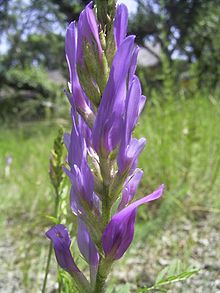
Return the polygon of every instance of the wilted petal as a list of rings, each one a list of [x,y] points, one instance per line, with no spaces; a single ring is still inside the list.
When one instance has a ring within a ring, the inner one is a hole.
[[[119,205],[118,210],[119,211],[123,209],[133,198],[135,194],[139,184],[141,180],[143,175],[143,171],[139,169],[137,169],[131,177],[127,179],[126,185],[125,186],[122,192],[122,199]]]
[[[116,46],[117,48],[119,47],[126,36],[127,32],[128,20],[128,11],[127,7],[123,4],[121,4],[117,6],[115,18],[114,23],[114,34]]]
[[[57,261],[60,267],[62,268],[71,274],[75,272],[80,272],[73,259],[72,255],[70,251],[71,240],[66,227],[62,224],[58,224],[47,231],[46,234],[47,237],[52,240],[52,242],[54,249]]]
[[[133,239],[134,235],[134,226],[136,215],[137,208],[141,205],[147,203],[156,199],[160,198],[163,192],[164,187],[162,184],[158,189],[151,194],[141,199],[136,201],[120,211],[114,215],[104,231],[102,238],[102,243],[105,255],[115,260],[121,258],[126,251],[130,245]]]
[[[78,226],[77,241],[80,251],[88,263],[92,266],[97,266],[99,259],[99,255],[97,250],[94,244],[86,227],[82,220],[78,217]]]

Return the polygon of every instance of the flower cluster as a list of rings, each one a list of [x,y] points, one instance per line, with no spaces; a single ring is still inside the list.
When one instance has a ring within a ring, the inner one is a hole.
[[[70,201],[71,208],[78,220],[77,242],[80,252],[90,267],[91,277],[89,283],[75,263],[70,250],[71,241],[66,227],[60,224],[51,228],[46,234],[52,241],[58,264],[65,270],[87,291],[94,286],[97,279],[107,277],[108,269],[114,261],[122,257],[132,242],[134,234],[134,227],[137,209],[141,205],[160,197],[163,192],[163,184],[151,194],[135,201],[133,199],[144,172],[137,168],[138,157],[146,144],[145,138],[135,139],[132,134],[140,114],[144,106],[146,98],[142,95],[140,81],[135,74],[138,51],[134,36],[126,36],[128,21],[128,12],[126,6],[122,4],[117,6],[112,32],[114,44],[111,54],[114,58],[108,58],[107,51],[107,43],[103,41],[104,35],[97,20],[95,11],[92,2],[81,12],[78,23],[72,22],[67,29],[66,38],[66,55],[70,73],[69,94],[67,94],[71,105],[72,129],[70,134],[66,134],[64,139],[68,152],[68,162],[69,168],[64,169],[71,182]]]

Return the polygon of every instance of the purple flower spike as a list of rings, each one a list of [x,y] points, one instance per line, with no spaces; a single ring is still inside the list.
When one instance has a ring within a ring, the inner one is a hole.
[[[79,18],[78,27],[78,37],[77,58],[77,63],[82,64],[83,64],[83,60],[84,54],[83,55],[84,47],[84,40],[88,41],[92,46],[94,42],[95,42],[97,46],[100,60],[101,60],[103,52],[99,36],[98,25],[95,14],[92,8],[93,3],[91,1],[81,13]]]
[[[122,192],[122,199],[119,205],[118,210],[119,211],[123,209],[133,198],[135,194],[139,184],[143,176],[143,171],[139,169],[137,169],[133,175],[128,178],[125,186]]]
[[[72,128],[71,133],[64,135],[64,142],[68,151],[68,162],[69,168],[63,168],[71,181],[70,200],[70,207],[78,220],[77,241],[80,253],[85,259],[90,270],[90,283],[79,270],[74,261],[70,249],[71,242],[67,229],[62,225],[57,225],[50,229],[46,234],[52,241],[58,263],[62,268],[71,274],[76,283],[79,292],[103,291],[106,279],[113,261],[120,259],[133,241],[136,216],[138,207],[161,197],[164,189],[163,184],[151,194],[133,202],[136,191],[143,175],[143,170],[136,169],[139,156],[147,141],[143,138],[138,139],[131,137],[147,98],[142,95],[141,84],[135,73],[137,65],[137,57],[139,49],[135,44],[135,36],[127,36],[128,18],[128,11],[126,6],[122,4],[117,6],[114,21],[109,27],[103,20],[100,24],[96,18],[96,11],[93,7],[93,2],[90,2],[80,14],[78,23],[72,22],[67,28],[65,45],[66,55],[70,76],[69,93],[65,92],[71,105]],[[122,189],[122,197],[116,213],[108,220],[117,201]],[[102,17],[102,11],[98,11],[98,18]],[[114,9],[109,9],[110,17]],[[102,47],[106,42],[106,46]]]
[[[114,23],[114,34],[116,46],[117,48],[119,47],[126,36],[127,32],[128,20],[128,11],[127,7],[123,4],[121,4],[117,6],[117,8]]]
[[[157,199],[161,197],[164,189],[164,185],[161,185],[158,189],[151,194],[145,197],[134,202],[114,215],[109,223],[103,233],[102,239],[102,243],[104,251],[106,256],[114,260],[121,258],[126,251],[130,245],[133,239],[134,235],[134,226],[136,215],[137,208],[141,205]]]
[[[70,251],[71,240],[66,227],[62,224],[58,224],[50,229],[46,232],[46,236],[52,241],[57,261],[61,268],[62,268],[71,274],[77,273],[80,272],[73,259],[72,255]]]
[[[134,53],[135,48],[134,43],[134,36],[129,36],[123,41],[121,45],[118,49],[115,55],[110,72],[109,79],[102,97],[100,105],[94,127],[93,132],[93,143],[95,150],[99,153],[103,151],[103,150],[108,153],[112,151],[120,141],[121,135],[122,118],[124,113],[124,109],[125,100],[127,92],[126,88],[127,84],[127,80],[132,58]]]
[[[78,216],[78,232],[77,237],[78,235],[77,241],[80,251],[86,260],[91,266],[97,266],[99,261],[99,255],[97,250],[94,244],[86,227],[82,220]]]

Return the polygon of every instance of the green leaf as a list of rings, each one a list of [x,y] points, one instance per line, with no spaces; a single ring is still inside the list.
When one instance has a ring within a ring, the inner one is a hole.
[[[160,272],[159,273],[157,277],[155,282],[156,284],[158,283],[166,277],[178,274],[179,273],[180,273],[181,268],[181,264],[180,260],[174,260]]]
[[[52,216],[46,215],[46,218],[49,219],[52,223],[56,224],[60,223],[59,222],[57,218]]]
[[[156,279],[155,283],[156,284],[151,287],[145,287],[137,290],[137,293],[153,291],[156,290],[160,292],[166,292],[168,291],[164,288],[160,288],[163,286],[188,279],[199,272],[199,269],[189,269],[181,272],[182,263],[178,260],[173,260],[170,265],[164,268],[158,275]]]

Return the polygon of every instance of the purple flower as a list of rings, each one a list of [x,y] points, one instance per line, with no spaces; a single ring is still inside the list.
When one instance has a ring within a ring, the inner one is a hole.
[[[82,165],[81,170],[76,164],[71,171],[65,170],[71,181],[72,185],[70,195],[70,205],[73,212],[77,215],[80,213],[84,214],[84,210],[83,206],[87,204],[87,208],[92,210],[94,205],[95,197],[95,195],[93,191],[94,187],[93,177],[91,171],[88,166],[87,162],[84,159]]]
[[[132,172],[136,167],[137,163],[137,159],[139,155],[143,149],[146,143],[146,139],[142,138],[138,140],[136,138],[132,138],[132,132],[135,126],[146,99],[141,93],[141,86],[138,78],[135,75],[130,85],[129,91],[126,99],[125,112],[125,116],[123,124],[122,133],[122,138],[118,158],[118,164],[119,170],[121,174],[126,171]]]
[[[102,238],[102,243],[105,255],[113,260],[116,260],[122,257],[130,245],[133,239],[134,233],[134,227],[136,216],[136,212],[138,207],[143,204],[147,203],[156,199],[160,198],[163,192],[164,187],[162,184],[158,189],[151,194],[145,197],[134,202],[114,215],[109,223],[105,229]]]
[[[77,54],[77,63],[81,64],[82,65],[84,61],[84,46],[87,41],[91,46],[94,46],[94,52],[98,52],[98,53],[100,60],[101,60],[103,52],[99,36],[98,25],[95,14],[92,8],[93,3],[91,1],[81,13],[79,18],[78,27],[78,33]]]
[[[99,259],[99,255],[97,250],[94,244],[86,227],[82,220],[78,217],[78,226],[77,241],[80,251],[84,257],[88,264],[89,262],[90,266],[95,267],[98,265]]]
[[[122,121],[125,107],[124,109],[125,100],[127,92],[127,82],[129,71],[131,64],[133,55],[135,51],[134,40],[134,36],[128,36],[122,43],[118,49],[113,60],[108,81],[99,107],[98,112],[93,131],[93,143],[95,150],[99,153],[108,153],[112,151],[117,145],[120,141],[121,136],[122,132]]]
[[[94,182],[92,173],[88,165],[87,158],[87,148],[85,140],[82,133],[82,123],[77,125],[76,120],[76,112],[73,106],[72,111],[72,130],[70,136],[66,135],[65,138],[66,144],[68,148],[68,162],[71,170],[64,168],[64,170],[70,178],[72,185],[70,196],[70,202],[71,208],[75,214],[83,211],[82,206],[82,201],[85,201],[89,206],[92,210],[95,195],[94,192]]]
[[[60,267],[62,268],[71,274],[72,274],[80,272],[74,261],[70,250],[71,240],[66,227],[62,224],[58,224],[47,231],[46,234],[47,237],[52,240],[53,245],[57,261]]]
[[[87,152],[85,140],[82,134],[81,129],[79,126],[79,123],[77,126],[76,117],[76,112],[74,108],[73,107],[71,112],[72,114],[72,128],[70,138],[70,142],[68,150],[68,162],[70,167],[72,168],[74,165],[74,164],[78,166],[80,168],[81,165],[83,160],[86,159]]]
[[[115,18],[114,25],[114,34],[116,46],[117,48],[119,47],[126,36],[127,32],[128,20],[128,11],[127,7],[123,4],[121,4],[117,6]]]
[[[75,22],[71,22],[67,29],[65,45],[66,57],[69,69],[70,75],[70,89],[74,99],[69,101],[73,106],[73,101],[78,109],[88,115],[92,112],[88,105],[88,100],[79,82],[79,80],[76,67],[77,45],[77,32]]]

